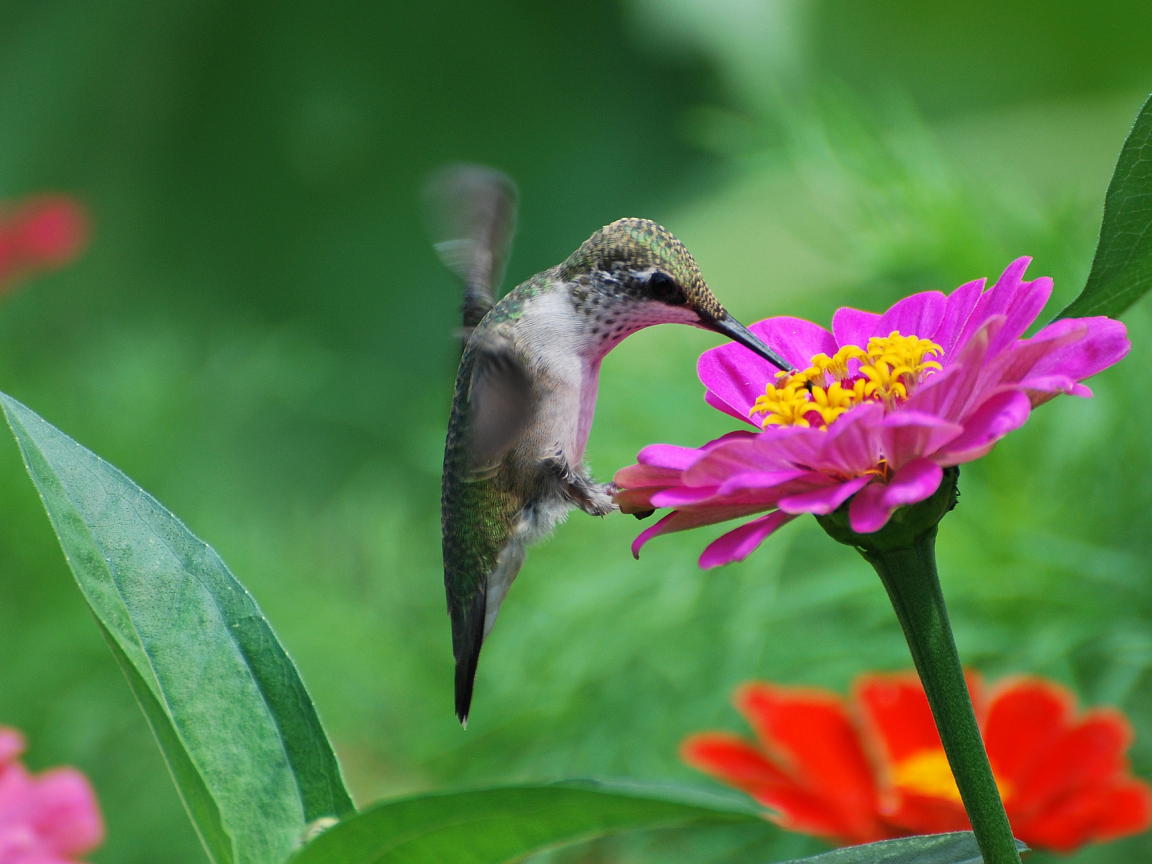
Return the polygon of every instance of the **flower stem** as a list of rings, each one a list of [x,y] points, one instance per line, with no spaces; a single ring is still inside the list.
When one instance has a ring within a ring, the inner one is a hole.
[[[982,740],[951,629],[937,573],[934,550],[936,531],[935,527],[910,548],[887,550],[881,554],[860,550],[881,578],[905,635],[932,710],[941,739],[980,848],[985,864],[1019,864],[1020,858]]]
[[[873,534],[857,534],[849,527],[846,509],[818,520],[834,539],[855,547],[877,572],[891,600],[927,696],[947,756],[985,864],[1020,864],[1021,860],[985,750],[950,625],[936,567],[935,544],[939,519],[955,504],[957,470],[949,469],[938,493],[923,503],[898,510],[888,526]]]

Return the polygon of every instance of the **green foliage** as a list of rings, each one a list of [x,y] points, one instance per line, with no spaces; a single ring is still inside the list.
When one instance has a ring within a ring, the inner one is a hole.
[[[846,848],[799,861],[787,862],[785,864],[983,864],[974,835],[970,832],[956,832],[947,834],[911,837]],[[1028,849],[1023,843],[1017,841],[1017,849],[1023,853]]]
[[[90,252],[66,271],[24,285],[0,304],[0,384],[150,489],[220,553],[258,600],[308,681],[358,800],[576,776],[615,776],[709,784],[676,757],[683,736],[710,727],[750,734],[728,701],[733,687],[751,677],[846,690],[861,669],[908,669],[908,652],[876,575],[801,519],[743,563],[702,574],[694,564],[708,532],[659,538],[634,562],[627,546],[643,524],[575,515],[548,543],[532,549],[485,650],[474,716],[465,734],[451,715],[451,655],[439,557],[439,474],[457,345],[459,295],[422,234],[416,193],[428,170],[449,159],[488,161],[516,177],[524,203],[508,283],[559,262],[597,227],[623,215],[656,217],[683,238],[718,296],[741,321],[797,313],[825,323],[840,304],[878,310],[910,290],[949,289],[1033,254],[1031,274],[1055,277],[1054,314],[1085,284],[1099,228],[1101,199],[1149,77],[1139,0],[1094,5],[1062,0],[1057,14],[1024,2],[739,3],[645,0],[544,5],[523,0],[429,4],[39,0],[7,3],[0,24],[0,190],[5,200],[46,188],[78,194],[93,210]],[[1075,689],[1084,704],[1119,706],[1134,721],[1136,773],[1152,779],[1152,411],[1142,370],[1151,363],[1152,325],[1145,302],[1127,312],[1134,355],[1090,384],[1094,400],[1056,399],[961,478],[962,503],[941,526],[940,571],[963,661],[989,676],[1043,673]],[[205,860],[138,708],[75,587],[14,447],[0,447],[0,721],[26,730],[34,768],[73,763],[93,779],[109,826],[95,864],[193,864]],[[787,148],[768,136],[703,157],[680,138],[689,111],[744,109],[716,80],[727,58],[765,56],[738,15],[795,8],[817,49],[801,56],[797,84],[822,96],[829,70],[849,83],[854,122],[838,118]],[[654,440],[695,445],[732,427],[702,402],[694,361],[715,339],[687,328],[657,328],[631,338],[606,359],[589,460],[602,480]],[[815,854],[821,843],[763,823],[617,835],[545,856],[552,863],[758,864]],[[1140,837],[1079,852],[1075,864],[1148,864],[1152,839]],[[711,53],[654,46],[656,29],[698,6],[692,35],[710,40]],[[881,98],[894,87],[913,104],[892,112]]]
[[[210,857],[218,864],[280,864],[316,818],[342,816],[354,811],[337,762],[303,682],[251,595],[234,579],[216,553],[131,480],[11,398],[0,394],[2,406],[77,581],[146,715]]]
[[[526,786],[428,795],[383,802],[325,831],[292,859],[293,864],[502,864],[551,848],[622,831],[690,826],[699,828],[761,821],[753,810],[741,804],[697,795],[695,801],[680,795],[679,800],[643,787],[600,785],[590,786]]]
[[[1059,317],[1082,317],[1098,315],[1117,317],[1152,288],[1152,97],[1148,97],[1123,147],[1107,192],[1099,241],[1088,280],[1081,294],[1061,312]]]

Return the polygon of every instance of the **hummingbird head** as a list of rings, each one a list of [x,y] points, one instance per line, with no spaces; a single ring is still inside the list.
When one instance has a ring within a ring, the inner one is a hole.
[[[791,365],[729,314],[715,297],[705,282],[694,259],[681,242],[665,228],[651,220],[626,218],[612,223],[596,232],[560,266],[560,274],[565,281],[573,285],[573,299],[578,311],[591,318],[595,334],[602,330],[602,338],[610,347],[632,332],[658,323],[683,323],[718,332],[748,348],[782,370],[791,370]]]

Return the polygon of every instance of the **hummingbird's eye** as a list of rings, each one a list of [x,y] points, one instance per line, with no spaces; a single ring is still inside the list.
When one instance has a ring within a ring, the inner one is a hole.
[[[668,300],[677,296],[679,292],[675,281],[667,274],[657,270],[649,279],[648,285],[650,293],[654,298],[662,300]]]

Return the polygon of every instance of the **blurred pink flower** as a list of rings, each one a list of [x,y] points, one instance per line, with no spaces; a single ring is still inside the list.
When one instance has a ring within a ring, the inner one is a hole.
[[[25,748],[24,737],[16,730],[0,726],[0,864],[70,864],[99,845],[104,838],[104,825],[95,795],[87,779],[79,772],[70,768],[54,768],[32,776],[18,759]]]
[[[8,288],[15,282],[31,274],[60,268],[75,259],[87,243],[89,221],[85,208],[74,199],[61,195],[40,195],[27,200],[11,211],[0,211],[0,291]]]
[[[736,431],[696,449],[658,443],[641,450],[637,463],[616,473],[617,501],[625,512],[640,513],[670,506],[674,511],[636,538],[633,554],[654,536],[770,511],[719,538],[705,549],[699,564],[706,569],[745,558],[773,532],[803,512],[826,516],[851,498],[848,517],[855,533],[873,533],[885,525],[896,508],[926,500],[939,488],[944,468],[981,458],[1002,438],[1025,422],[1033,408],[1061,393],[1087,397],[1092,393],[1081,381],[1121,360],[1131,347],[1123,324],[1104,317],[1057,320],[1028,339],[1021,338],[1043,308],[1052,290],[1052,279],[1021,280],[1031,258],[1013,262],[988,292],[983,280],[967,283],[950,294],[924,292],[903,299],[882,315],[841,307],[832,318],[833,333],[805,320],[778,316],[749,328],[801,371],[779,375],[767,362],[732,342],[702,354],[697,368],[710,405],[763,431]]]

